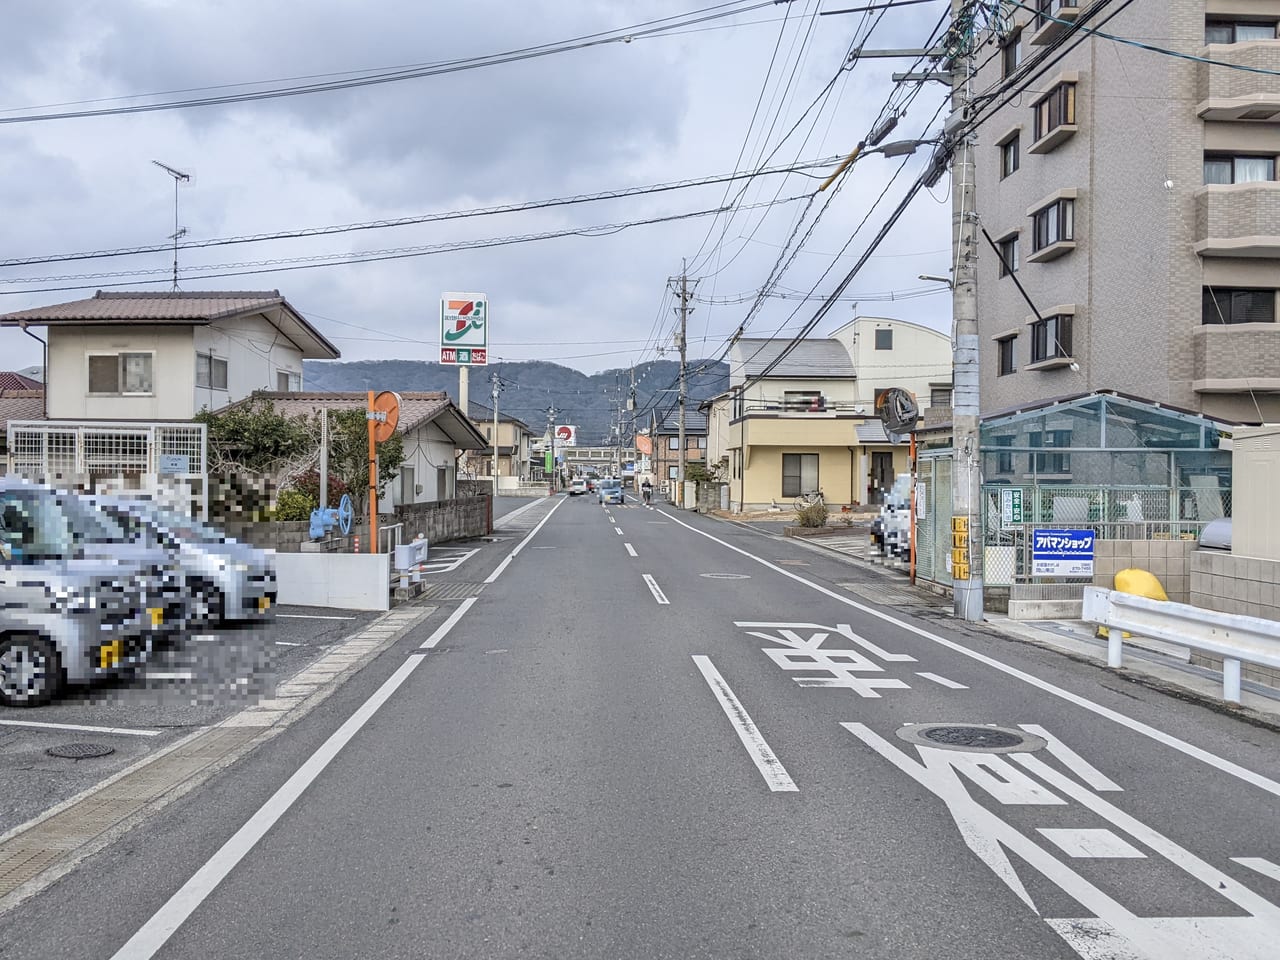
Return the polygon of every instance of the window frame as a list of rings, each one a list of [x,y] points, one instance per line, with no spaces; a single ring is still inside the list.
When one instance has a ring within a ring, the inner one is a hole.
[[[1242,18],[1216,17],[1206,17],[1205,26],[1205,45],[1215,44],[1226,45],[1232,45],[1244,42],[1256,42],[1280,38],[1280,20],[1263,19],[1253,20]],[[1251,38],[1244,41],[1239,38],[1239,28],[1243,26],[1271,26],[1273,35],[1269,38]],[[1231,39],[1227,41],[1209,40],[1208,31],[1213,27],[1222,28],[1231,28]]]
[[[670,451],[679,452],[679,436],[678,435],[670,435],[668,438],[668,444],[667,449]]]
[[[196,352],[196,363],[195,384],[197,388],[224,391],[228,391],[228,361],[224,358],[218,357],[211,352]],[[218,377],[214,375],[220,367],[221,373],[221,385],[217,384]],[[202,372],[202,360],[207,365]]]
[[[1020,267],[1020,234],[1015,232],[999,239],[996,242],[1000,255],[1000,261],[998,265],[998,277],[1005,277],[1017,272]]]
[[[783,410],[789,412],[824,412],[826,408],[826,398],[820,390],[783,390]]]
[[[1001,46],[1001,75],[1002,79],[1012,76],[1022,64],[1023,60],[1022,41],[1022,30],[1018,29],[1013,31]]]
[[[297,392],[301,390],[301,374],[293,371],[285,370],[277,370],[277,392]],[[280,386],[280,378],[285,377],[285,385],[283,389]]]
[[[874,351],[893,351],[893,327],[877,327],[874,332]],[[883,341],[886,345],[881,345]],[[882,334],[887,335],[882,337]]]
[[[953,387],[930,387],[930,407],[950,407],[952,404],[953,392]],[[944,395],[941,401],[938,399],[940,395]]]
[[[1001,377],[1017,373],[1016,354],[1016,347],[1017,335],[1010,335],[996,339],[997,347],[997,376]]]
[[[1206,151],[1203,161],[1204,177],[1204,185],[1209,186],[1231,185],[1245,183],[1260,183],[1275,182],[1277,178],[1277,159],[1275,154],[1255,154],[1241,153],[1235,154],[1216,151],[1210,152]],[[1238,167],[1239,161],[1260,161],[1267,161],[1270,165],[1269,176],[1259,180],[1241,180],[1238,175],[1239,171]],[[1231,179],[1226,181],[1209,180],[1207,176],[1207,169],[1210,163],[1229,163],[1231,170]]]
[[[798,497],[820,489],[820,455],[815,453],[789,453],[783,452],[782,457],[781,475],[782,483],[782,497]],[[810,467],[814,483],[812,491],[804,490],[805,467],[808,460]],[[788,474],[788,464],[789,459],[794,463],[795,471]],[[787,492],[792,489],[796,492]]]
[[[1037,209],[1031,215],[1032,222],[1033,254],[1062,242],[1074,242],[1074,197],[1060,197]],[[1052,210],[1054,217],[1055,234],[1050,235],[1050,223],[1048,215]]]
[[[1276,290],[1272,288],[1256,288],[1218,287],[1207,285],[1202,287],[1202,326],[1228,326],[1246,323],[1276,323]],[[1270,298],[1270,319],[1262,320],[1245,317],[1236,320],[1235,302],[1237,295],[1262,295]],[[1221,298],[1224,294],[1227,299],[1227,311],[1223,313]],[[1208,308],[1211,298],[1216,309],[1211,313]]]
[[[1076,125],[1077,89],[1077,81],[1062,80],[1058,82],[1042,97],[1033,104],[1033,134],[1035,143],[1043,140],[1061,127]]]
[[[1031,350],[1031,360],[1033,364],[1055,359],[1067,359],[1072,357],[1072,314],[1059,313],[1044,316],[1042,320],[1035,320],[1030,324]]]
[[[146,397],[155,395],[155,351],[128,350],[113,352],[87,352],[86,357],[86,391],[88,396],[115,397]],[[116,362],[115,389],[106,391],[93,389],[93,360],[114,357]],[[146,362],[147,390],[126,390],[128,358],[145,358]]]
[[[1000,180],[1005,179],[1020,169],[1020,132],[1016,132],[998,145],[1000,152]]]

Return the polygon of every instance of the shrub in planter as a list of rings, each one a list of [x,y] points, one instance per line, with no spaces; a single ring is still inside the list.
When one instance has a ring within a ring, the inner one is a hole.
[[[797,524],[802,527],[812,528],[825,527],[828,516],[828,509],[824,503],[820,502],[795,509]]]
[[[302,521],[309,520],[312,512],[318,505],[317,501],[308,494],[300,490],[289,489],[279,492],[275,513],[275,519],[279,521]]]

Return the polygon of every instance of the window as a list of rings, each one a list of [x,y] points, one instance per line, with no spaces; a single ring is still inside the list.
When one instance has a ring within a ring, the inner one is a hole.
[[[933,387],[930,392],[930,405],[934,407],[947,407],[951,406],[952,392],[950,388],[943,388]]]
[[[668,437],[668,450],[675,451],[679,451],[679,438],[677,434],[672,436]]]
[[[1070,357],[1072,355],[1071,334],[1072,315],[1060,314],[1046,317],[1031,324],[1031,358],[1033,363],[1050,359]]]
[[[301,374],[284,371],[277,371],[277,392],[295,392],[301,390]]]
[[[121,353],[89,356],[89,394],[148,395],[153,392],[152,353]]]
[[[1202,293],[1202,324],[1229,324],[1263,322],[1275,322],[1275,301],[1276,291],[1272,289],[1248,289],[1213,287],[1204,287]]]
[[[998,473],[1013,473],[1013,456],[1012,451],[1002,450],[997,453],[997,462],[996,469]],[[995,437],[995,442],[998,447],[1011,447],[1013,444],[1014,437],[1009,435]]]
[[[1081,5],[1082,0],[1033,0],[1037,12],[1036,27],[1037,29],[1052,21],[1051,18],[1058,18],[1063,7],[1076,7]]]
[[[694,438],[690,445],[693,448],[704,450],[707,448],[707,442],[708,438],[704,436]]]
[[[1070,474],[1070,454],[1065,452],[1051,452],[1043,453],[1037,452],[1031,456],[1035,472],[1039,474]],[[1072,431],[1068,429],[1060,430],[1034,431],[1029,434],[1029,446],[1036,448],[1070,448]]]
[[[1019,155],[1020,135],[1016,134],[1014,136],[1000,145],[1001,171],[1001,179],[1006,178],[1019,168]]]
[[[1041,140],[1060,126],[1075,124],[1075,99],[1076,83],[1064,82],[1055,86],[1048,95],[1034,105],[1035,125],[1035,140]]]
[[[1064,197],[1033,213],[1034,250],[1039,251],[1057,242],[1074,240],[1074,200]]]
[[[678,466],[674,465],[668,466],[668,479],[674,481],[678,480]]]
[[[878,351],[881,350],[892,350],[893,346],[893,328],[879,328],[875,330],[875,340],[874,349]]]
[[[1220,155],[1206,154],[1204,160],[1204,184],[1226,184],[1271,181],[1275,181],[1275,156]]]
[[[1015,349],[1016,337],[1007,337],[997,341],[998,357],[998,375],[1002,376],[1014,373],[1016,369],[1015,360]]]
[[[1019,236],[1015,234],[997,242],[1001,260],[999,267],[999,276],[1003,277],[1017,271],[1019,267]]]
[[[196,386],[198,387],[227,390],[227,361],[208,354],[196,353]]]
[[[795,412],[823,412],[826,408],[825,398],[820,391],[784,391],[784,410]]]
[[[1001,48],[1002,64],[1002,77],[1008,77],[1016,71],[1022,60],[1021,31],[1012,34]]]
[[[1205,44],[1226,44],[1241,43],[1254,40],[1274,40],[1277,36],[1277,21],[1251,21],[1207,20],[1205,31]]]
[[[815,492],[819,489],[818,482],[818,454],[790,454],[784,453],[782,473],[782,497],[797,497],[807,493]]]

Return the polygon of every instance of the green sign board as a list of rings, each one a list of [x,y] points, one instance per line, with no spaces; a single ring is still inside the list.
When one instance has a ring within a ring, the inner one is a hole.
[[[1020,524],[1024,523],[1023,500],[1023,491],[1019,488],[1001,489],[1001,525]]]

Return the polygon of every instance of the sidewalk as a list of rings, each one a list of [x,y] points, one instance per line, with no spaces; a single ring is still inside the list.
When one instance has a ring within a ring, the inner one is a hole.
[[[887,591],[858,590],[851,584],[845,586],[860,599],[881,606],[917,606],[944,613],[951,610],[951,600],[927,587],[911,585],[906,571],[868,560],[870,545],[867,530],[808,538],[784,538],[781,530],[787,520],[743,520],[717,515],[719,519],[838,557],[865,570],[875,571],[893,586]],[[1214,709],[1235,712],[1239,709],[1223,701],[1221,672],[1189,664],[1186,651],[1158,641],[1136,638],[1125,643],[1125,665],[1119,674],[1180,697],[1190,695]],[[1077,659],[1105,667],[1107,656],[1107,641],[1094,636],[1094,625],[1080,620],[1015,621],[1000,613],[986,613],[984,626],[1006,638],[1053,649]],[[1248,680],[1242,682],[1241,713],[1269,725],[1280,724],[1280,690]]]

